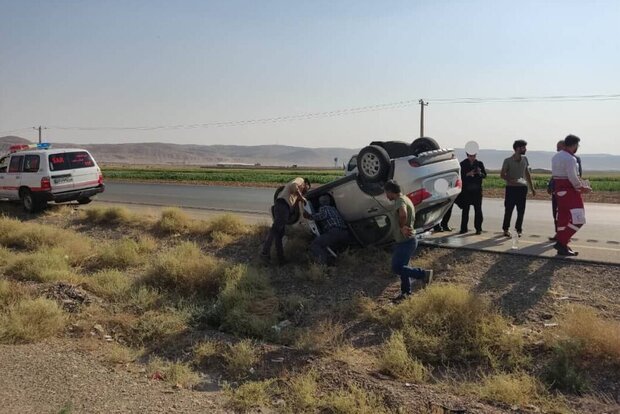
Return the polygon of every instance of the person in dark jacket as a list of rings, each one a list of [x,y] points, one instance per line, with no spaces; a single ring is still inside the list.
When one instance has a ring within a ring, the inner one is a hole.
[[[487,175],[484,164],[476,158],[476,154],[467,154],[467,158],[460,163],[462,184],[462,191],[456,204],[462,208],[462,217],[461,221],[460,234],[464,234],[468,232],[468,225],[470,206],[474,206],[474,226],[478,235],[482,232],[483,213],[482,212],[482,181]]]

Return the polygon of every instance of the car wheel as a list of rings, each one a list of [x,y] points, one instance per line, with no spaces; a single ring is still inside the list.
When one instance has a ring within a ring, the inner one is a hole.
[[[299,206],[297,207],[291,211],[287,224],[291,225],[297,223],[299,220],[301,215]],[[284,190],[285,186],[279,186],[274,193],[274,204],[278,198],[278,197],[283,190]],[[273,206],[271,212],[273,218]]]
[[[390,169],[390,160],[388,154],[382,147],[375,145],[371,145],[364,148],[359,152],[357,161],[358,173],[365,182],[374,183],[386,180]]]
[[[78,203],[82,205],[88,204],[92,202],[92,199],[88,197],[84,197],[86,198],[81,198],[77,200]]]
[[[23,189],[21,193],[20,197],[25,211],[29,213],[35,213],[41,209],[41,203],[35,199],[31,191],[27,189]]]
[[[414,140],[411,145],[413,155],[418,155],[421,153],[429,151],[436,150],[440,148],[438,144],[434,139],[427,137],[423,137]]]

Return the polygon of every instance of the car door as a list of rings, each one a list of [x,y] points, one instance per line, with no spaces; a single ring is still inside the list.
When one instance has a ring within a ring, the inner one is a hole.
[[[21,180],[21,174],[24,157],[23,155],[11,155],[8,166],[7,173],[1,174],[0,183],[1,193],[3,198],[16,199],[20,198],[18,192]]]

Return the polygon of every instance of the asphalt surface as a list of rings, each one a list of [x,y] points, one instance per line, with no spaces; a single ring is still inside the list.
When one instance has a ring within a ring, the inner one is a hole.
[[[97,197],[97,201],[123,204],[133,209],[142,211],[150,209],[155,211],[162,207],[175,206],[185,209],[195,216],[205,217],[222,212],[231,212],[240,215],[249,223],[266,222],[270,220],[268,212],[273,200],[273,188],[234,187],[168,184],[118,183],[111,182],[106,184],[106,191]],[[457,231],[450,233],[437,233],[424,238],[426,243],[442,246],[495,251],[520,254],[555,257],[555,251],[547,238],[553,235],[553,226],[550,201],[530,200],[527,204],[525,215],[523,237],[519,239],[517,249],[512,249],[513,241],[502,236],[501,227],[503,216],[503,200],[486,198],[483,202],[484,221],[482,234],[477,236],[472,232],[460,236]],[[620,205],[610,204],[588,203],[586,207],[587,224],[577,233],[571,245],[573,249],[579,251],[578,258],[562,258],[567,261],[575,259],[620,264]],[[457,230],[460,226],[461,210],[454,207],[450,225]],[[469,224],[473,228],[473,210],[471,208]],[[513,214],[513,225],[516,218],[516,210]]]

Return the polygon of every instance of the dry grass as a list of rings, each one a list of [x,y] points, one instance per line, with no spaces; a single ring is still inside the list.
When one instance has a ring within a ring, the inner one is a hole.
[[[535,378],[525,373],[503,374],[504,373],[485,377],[480,385],[475,387],[475,393],[481,398],[491,402],[507,404],[513,406],[521,406],[540,403],[545,393],[544,386]]]
[[[244,223],[242,219],[237,216],[230,214],[225,214],[216,217],[208,221],[208,228],[211,233],[219,233],[226,234],[230,236],[237,236],[247,233],[248,226]]]
[[[174,335],[179,335],[188,328],[187,324],[190,314],[177,310],[170,309],[164,312],[158,311],[148,311],[139,318],[135,328],[135,337],[142,343],[146,343],[154,341],[162,341],[168,337]]]
[[[86,288],[99,296],[110,300],[117,301],[127,298],[130,292],[132,286],[132,282],[127,275],[117,270],[109,269],[100,271],[85,279]]]
[[[313,370],[308,370],[306,373],[295,376],[286,382],[287,392],[285,393],[285,397],[292,412],[296,413],[311,412],[317,408],[319,401],[317,397],[318,393],[318,373]]]
[[[147,269],[143,282],[156,288],[175,292],[185,295],[194,295],[209,296],[216,293],[222,282],[227,264],[216,258],[202,253],[200,249],[195,243],[184,242],[158,255]]]
[[[206,365],[208,361],[217,357],[221,354],[221,344],[214,340],[206,340],[199,343],[195,345],[193,349],[194,361],[197,365]]]
[[[92,206],[82,210],[82,219],[87,222],[102,225],[118,225],[120,224],[132,226],[140,226],[145,224],[145,219],[138,215],[131,212],[125,207],[114,206],[110,207]]]
[[[224,387],[225,394],[228,398],[227,407],[235,412],[239,412],[243,413],[253,411],[270,406],[272,395],[274,394],[275,380],[271,380],[246,382],[235,389],[229,386]]]
[[[19,283],[12,281],[0,279],[0,309],[7,306],[13,305],[24,299],[27,299],[31,297],[31,293],[30,289]]]
[[[71,283],[80,283],[83,279],[74,272],[70,265],[69,259],[62,250],[52,250],[18,254],[5,268],[5,274],[10,277],[20,280],[26,280],[40,282],[48,282],[63,281]]]
[[[92,243],[90,239],[73,231],[63,229],[53,226],[34,223],[25,223],[16,219],[0,217],[0,245],[11,248],[32,251],[46,251],[50,250],[63,251],[69,262],[73,265],[81,264],[87,258],[91,255],[93,250]]]
[[[171,362],[165,361],[158,357],[155,357],[150,360],[147,366],[147,372],[150,377],[158,376],[168,383],[185,388],[191,388],[200,381],[200,375],[194,372],[188,364],[177,362]]]
[[[0,341],[4,343],[17,343],[34,342],[54,335],[58,333],[64,328],[66,321],[66,316],[60,307],[53,301],[47,299],[40,298],[36,299],[25,299],[7,307],[0,315]]]
[[[255,268],[242,265],[237,265],[226,269],[224,278],[226,281],[219,295],[212,315],[216,322],[220,324],[220,328],[236,334],[257,337],[265,337],[274,333],[271,327],[277,323],[279,316],[279,301],[265,274]]]
[[[141,311],[144,311],[152,309],[157,306],[162,302],[162,297],[158,291],[154,289],[147,286],[134,286],[134,288],[129,292],[129,296],[127,300],[127,304],[136,308]]]
[[[329,278],[329,268],[326,266],[315,262],[311,262],[306,266],[299,266],[295,268],[295,277],[302,280],[306,280],[319,283],[323,282]]]
[[[167,208],[162,210],[161,215],[156,224],[157,229],[165,233],[182,233],[188,231],[192,226],[192,219],[184,212],[178,208]]]
[[[238,378],[246,376],[250,373],[250,369],[259,361],[259,352],[258,350],[251,340],[246,339],[229,346],[228,350],[223,355],[228,373],[234,377]]]
[[[105,358],[107,362],[114,364],[126,364],[135,361],[142,353],[142,351],[126,347],[116,343],[112,343],[105,347]]]
[[[140,265],[146,262],[148,254],[152,253],[157,247],[155,240],[149,237],[140,237],[137,241],[130,238],[124,238],[104,244],[99,250],[97,255],[92,259],[95,266],[99,268],[110,268],[123,269]]]
[[[421,361],[429,363],[486,363],[494,367],[504,366],[511,367],[523,362],[523,340],[520,334],[512,331],[508,322],[483,298],[476,295],[461,287],[453,285],[433,285],[418,295],[411,297],[389,311],[383,322],[393,327],[402,330],[409,352]]]
[[[321,404],[322,410],[332,413],[345,414],[381,414],[390,412],[385,405],[383,400],[376,394],[367,390],[362,389],[355,385],[350,385],[349,387],[334,391],[327,394]]]
[[[418,383],[422,383],[428,380],[429,373],[425,366],[410,356],[407,350],[402,332],[395,331],[381,348],[379,359],[379,366],[382,371],[395,377]]]
[[[345,328],[343,324],[337,321],[330,319],[320,321],[313,326],[306,329],[301,332],[295,342],[295,346],[304,351],[319,352],[328,352],[337,349],[345,344]]]
[[[567,340],[574,341],[580,344],[583,354],[595,358],[601,358],[610,362],[620,365],[620,323],[616,321],[602,319],[596,314],[595,310],[589,307],[576,305],[566,308],[559,322],[559,328],[558,332],[559,340]]]

